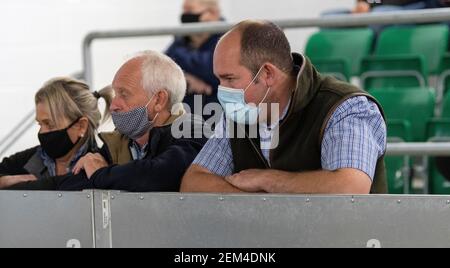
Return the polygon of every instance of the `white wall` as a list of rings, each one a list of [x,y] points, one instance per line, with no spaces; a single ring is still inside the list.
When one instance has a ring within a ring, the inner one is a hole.
[[[2,123],[0,130],[0,140],[26,114],[34,108],[33,97],[35,92],[44,82],[52,77],[71,74],[82,69],[81,53],[81,44],[84,36],[89,32],[95,30],[128,29],[177,25],[182,0],[1,0],[0,7],[2,14],[0,18],[0,78],[0,119]],[[281,0],[277,1],[247,0],[223,0],[222,4],[225,16],[230,21],[235,22],[248,18],[275,19],[306,17],[317,17],[323,10],[344,7],[351,7],[355,0]],[[170,37],[162,38],[146,38],[95,42],[93,48],[94,54],[95,88],[109,84],[116,70],[127,57],[137,51],[145,49],[163,50],[170,41]],[[307,37],[315,29],[288,31],[294,50],[301,52]],[[7,154],[28,148],[38,143],[36,136],[38,129],[36,125]]]
[[[322,12],[326,10],[352,8],[356,0],[287,0],[269,1],[247,0],[241,1],[233,0],[229,0],[226,2],[230,2],[230,10],[232,11],[229,16],[233,21],[237,21],[250,18],[275,20],[278,19],[301,18],[314,18],[319,17]],[[293,51],[302,52],[305,46],[308,36],[313,32],[317,30],[309,27],[308,29],[292,30],[288,30],[287,34],[291,42]],[[242,7],[242,6],[244,1],[246,6]]]

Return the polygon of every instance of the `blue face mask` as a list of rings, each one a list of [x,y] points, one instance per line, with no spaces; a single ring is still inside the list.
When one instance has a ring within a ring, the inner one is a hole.
[[[218,91],[218,98],[224,110],[227,119],[231,120],[238,124],[247,125],[253,125],[257,123],[260,112],[260,104],[265,101],[271,89],[270,86],[268,89],[264,97],[261,102],[257,105],[251,105],[246,103],[245,98],[245,93],[251,85],[255,82],[263,68],[262,66],[255,77],[245,89],[235,89],[222,86],[219,86]]]

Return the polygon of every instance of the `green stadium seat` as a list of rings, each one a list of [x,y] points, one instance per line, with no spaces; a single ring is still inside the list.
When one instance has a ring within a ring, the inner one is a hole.
[[[372,30],[367,28],[355,28],[351,29],[325,29],[318,32],[311,36],[307,43],[305,53],[311,60],[320,72],[334,75],[343,80],[344,78],[348,81],[352,75],[359,75],[360,71],[360,63],[363,58],[370,54],[374,38],[374,34]]]
[[[442,110],[440,114],[440,117],[443,118],[450,118],[450,93],[447,93],[444,97],[442,105]]]
[[[370,93],[380,102],[383,107],[388,123],[394,119],[394,122],[403,121],[407,121],[411,126],[411,141],[418,142],[424,142],[427,138],[426,134],[427,124],[434,116],[435,100],[435,94],[434,89],[428,88],[404,88],[404,90],[388,89],[379,89],[371,90]]]
[[[388,120],[387,124],[388,128],[388,134],[387,132],[388,137],[397,138],[403,139],[401,140],[405,142],[410,142],[413,140],[412,137],[412,130],[411,124],[408,120],[392,119]]]
[[[448,53],[443,56],[441,63],[439,84],[440,88],[441,96],[447,94],[445,93],[449,92],[450,86],[450,53]]]
[[[410,172],[411,168],[409,162],[409,157],[405,162],[405,157],[394,156],[390,156],[385,158],[386,167],[386,171],[388,187],[388,194],[394,194],[398,195],[403,194],[408,194],[409,190],[405,192],[405,185],[409,185],[410,179]]]
[[[442,56],[446,53],[448,48],[449,32],[448,26],[444,24],[437,24],[435,25],[407,26],[397,26],[386,29],[381,35],[375,51],[375,55],[386,56],[395,56],[406,55],[415,56],[422,55],[425,59],[430,72],[434,74],[438,73],[440,68]]]
[[[450,118],[435,118],[431,120],[430,120],[427,125],[427,135],[428,139],[433,138],[445,138],[449,137],[450,139]]]
[[[385,159],[387,173],[388,189],[389,194],[404,194],[409,193],[410,182],[411,166],[411,159],[407,156],[403,157],[399,156],[387,156]],[[387,123],[388,131],[388,143],[402,142],[406,142],[411,141],[411,126],[409,122],[405,120],[391,120]]]
[[[362,61],[361,81],[364,88],[368,90],[374,88],[381,87],[385,88],[390,87],[409,87],[418,85],[423,86],[427,85],[427,79],[430,74],[439,74],[441,67],[441,61],[448,48],[449,32],[448,26],[443,24],[435,25],[407,26],[392,26],[383,31],[380,36],[373,56],[367,57]]]
[[[450,182],[445,179],[436,167],[435,158],[429,158],[429,189],[432,194],[445,195],[450,195]],[[450,118],[442,118],[440,119],[435,119],[429,122],[427,131],[430,142],[450,142]]]
[[[403,88],[424,87],[428,84],[425,78],[428,74],[425,61],[422,56],[395,56],[397,57],[389,56],[372,56],[362,59],[361,66],[362,73],[360,77],[363,88],[368,90],[376,88]]]
[[[311,60],[316,68],[320,73],[333,76],[338,79],[342,81],[349,82],[351,76],[349,67],[350,65],[348,61],[343,59],[323,59],[313,58]]]

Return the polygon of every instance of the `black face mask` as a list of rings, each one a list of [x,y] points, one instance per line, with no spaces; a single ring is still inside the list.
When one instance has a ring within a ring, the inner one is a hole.
[[[70,138],[67,131],[77,123],[81,118],[79,118],[68,127],[64,129],[50,132],[46,133],[38,134],[38,137],[42,148],[46,154],[50,157],[55,160],[60,158],[68,154],[78,143],[81,139],[80,137],[75,144],[73,143]]]
[[[203,15],[200,13],[201,14],[184,13],[181,17],[181,22],[185,24],[188,23],[196,23],[200,22],[200,17]]]

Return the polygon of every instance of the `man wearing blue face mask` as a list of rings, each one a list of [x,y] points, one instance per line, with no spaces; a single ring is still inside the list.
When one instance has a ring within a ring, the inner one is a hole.
[[[222,38],[217,47],[214,58],[214,72],[221,82],[218,95],[224,109],[225,119],[217,126],[215,136],[210,139],[184,176],[181,188],[181,192],[226,192],[326,194],[354,194],[385,193],[387,189],[384,162],[386,146],[386,127],[381,107],[372,96],[353,86],[318,73],[307,58],[299,54],[292,54],[289,42],[281,29],[272,23],[260,21],[244,21],[236,26]]]
[[[15,186],[9,189],[22,190],[72,190],[94,189],[117,190],[136,192],[179,192],[181,178],[207,140],[203,135],[195,135],[196,131],[203,131],[203,121],[185,113],[181,103],[186,91],[186,83],[182,70],[168,57],[157,52],[148,51],[140,54],[124,64],[117,73],[112,84],[115,94],[110,106],[111,114],[116,130],[111,133],[105,133],[99,134],[105,144],[98,154],[88,154],[79,160],[71,175],[51,178],[40,182],[31,182]],[[189,136],[178,137],[174,131],[174,125],[180,125],[185,122],[191,126]]]

